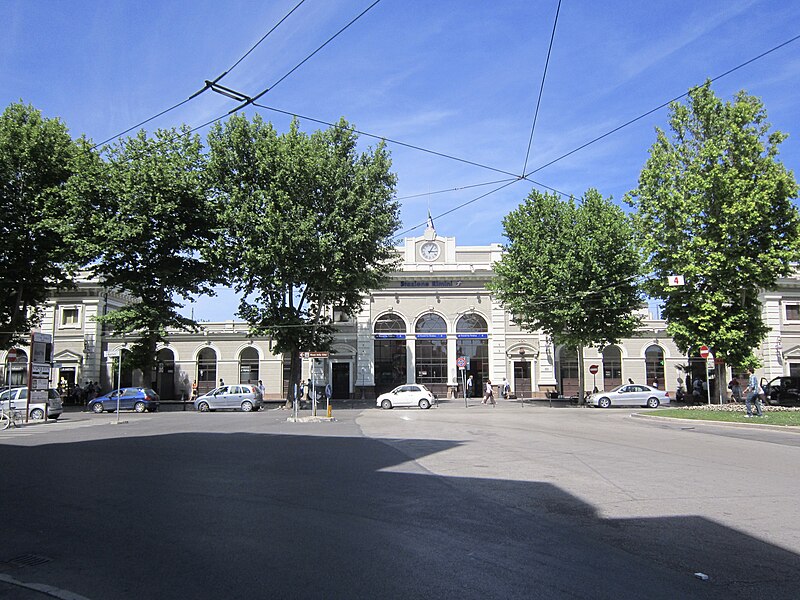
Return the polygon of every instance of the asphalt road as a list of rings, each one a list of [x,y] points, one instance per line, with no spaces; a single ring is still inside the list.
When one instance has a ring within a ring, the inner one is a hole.
[[[270,410],[255,414],[171,412],[122,416],[123,424],[113,426],[116,416],[68,412],[58,421],[0,433],[2,541],[0,545],[0,599],[61,597],[75,599],[188,598],[797,598],[800,585],[799,433],[632,419],[630,410],[550,409],[502,403],[496,408],[445,403],[433,410],[334,410],[334,423],[286,423],[286,411]],[[49,586],[46,595],[31,589],[31,583]]]

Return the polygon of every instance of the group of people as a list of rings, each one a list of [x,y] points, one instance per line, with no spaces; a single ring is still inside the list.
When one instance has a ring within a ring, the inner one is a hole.
[[[494,390],[491,382],[488,378],[484,385],[482,404],[489,404],[496,405],[494,397]],[[500,388],[501,396],[505,399],[511,398],[511,388],[509,383],[504,377]],[[466,393],[467,397],[473,397],[474,387],[474,380],[472,375],[469,375],[466,384]]]
[[[62,379],[57,386],[57,391],[64,404],[79,405],[86,405],[88,402],[101,395],[101,388],[99,382],[87,381],[83,387],[76,385],[69,385],[66,380]]]
[[[752,409],[754,405],[756,409],[756,416],[763,417],[762,402],[764,398],[764,391],[759,382],[751,366],[748,370],[748,383],[743,392],[741,386],[737,378],[734,376],[728,385],[732,399],[736,402],[740,402],[743,394],[745,399],[746,417],[749,418],[753,417]]]

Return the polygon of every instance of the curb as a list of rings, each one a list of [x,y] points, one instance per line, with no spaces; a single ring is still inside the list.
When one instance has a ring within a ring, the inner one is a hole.
[[[655,415],[649,415],[638,413],[631,413],[630,417],[648,420],[665,420],[674,422],[689,423],[698,423],[710,425],[716,425],[727,426],[737,428],[743,428],[769,430],[787,432],[795,434],[800,434],[800,427],[796,426],[787,426],[752,423],[744,423],[725,421],[721,421],[697,419],[686,419],[674,417]]]

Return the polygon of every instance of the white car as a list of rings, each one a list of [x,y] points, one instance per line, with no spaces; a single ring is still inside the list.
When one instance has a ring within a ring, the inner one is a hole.
[[[30,419],[35,421],[42,420],[46,417],[52,420],[56,420],[63,413],[63,406],[61,397],[55,389],[50,388],[47,392],[48,396],[47,402],[31,402],[28,407],[28,414]],[[5,411],[9,410],[9,403],[17,410],[24,414],[28,392],[28,387],[14,387],[16,388],[7,389],[0,393],[0,406]]]
[[[390,392],[379,395],[377,399],[377,406],[384,409],[390,409],[396,407],[404,407],[417,406],[422,409],[428,409],[435,401],[435,397],[432,392],[422,384],[406,384],[397,387]]]
[[[639,406],[652,408],[656,408],[662,404],[669,404],[670,400],[669,393],[665,391],[642,384],[626,384],[617,387],[607,392],[600,392],[592,394],[588,400],[588,404],[604,408],[609,408],[612,406]]]

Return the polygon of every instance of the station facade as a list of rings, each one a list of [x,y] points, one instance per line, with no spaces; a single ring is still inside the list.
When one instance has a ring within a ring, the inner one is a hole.
[[[407,238],[397,250],[402,260],[400,268],[390,276],[387,287],[366,294],[360,312],[353,318],[330,307],[337,332],[328,358],[304,360],[304,377],[321,386],[331,383],[334,399],[371,398],[404,383],[424,383],[442,398],[463,395],[465,379],[471,375],[473,393],[480,396],[484,383],[491,380],[496,396],[505,377],[516,397],[544,397],[548,392],[574,396],[578,390],[578,358],[573,349],[556,346],[546,334],[523,330],[485,287],[494,275],[493,265],[502,257],[501,245],[459,246],[455,237],[441,237],[430,227],[422,236]],[[178,399],[188,394],[195,379],[201,391],[210,390],[222,381],[227,384],[264,382],[268,400],[286,398],[289,374],[289,358],[276,353],[269,337],[249,337],[247,324],[239,320],[200,324],[198,332],[170,331],[166,342],[158,347],[152,380],[163,399]],[[40,331],[54,335],[54,384],[83,385],[92,380],[105,391],[117,386],[116,364],[109,356],[126,347],[126,340],[108,332],[94,318],[134,300],[85,278],[74,289],[56,293],[48,300]],[[681,354],[665,331],[665,323],[642,308],[642,325],[634,336],[606,348],[585,348],[586,391],[611,388],[630,379],[638,383],[654,383],[673,393],[689,371],[704,377],[703,360]],[[800,277],[782,278],[776,291],[763,293],[764,317],[771,330],[761,349],[764,366],[761,374],[768,379],[781,375],[800,375]],[[17,362],[8,363],[3,352],[3,379],[19,385],[26,381],[27,348],[19,346]],[[145,379],[140,372],[121,373],[122,385],[139,385]]]

